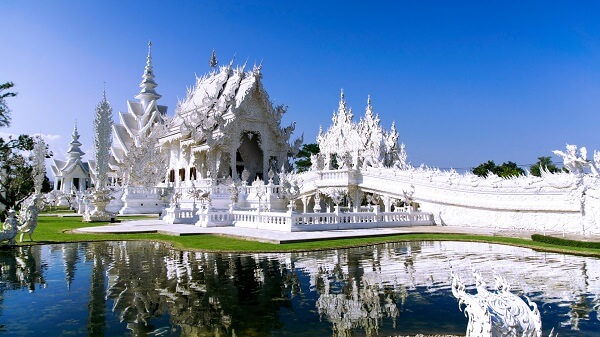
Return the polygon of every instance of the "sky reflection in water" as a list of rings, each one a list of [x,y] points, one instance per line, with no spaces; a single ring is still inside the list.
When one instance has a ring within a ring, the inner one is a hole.
[[[600,260],[552,253],[539,253],[532,250],[491,244],[450,242],[396,243],[359,248],[300,253],[248,254],[221,254],[177,251],[157,243],[137,242],[104,242],[24,247],[0,250],[0,335],[71,335],[110,336],[120,335],[161,336],[211,335],[231,336],[367,336],[436,333],[465,334],[467,321],[450,291],[451,269],[460,275],[466,284],[473,284],[472,271],[479,271],[492,287],[493,272],[505,276],[515,293],[527,295],[538,304],[542,317],[545,336],[553,326],[560,336],[597,336],[600,332],[600,325],[597,315],[600,304]]]

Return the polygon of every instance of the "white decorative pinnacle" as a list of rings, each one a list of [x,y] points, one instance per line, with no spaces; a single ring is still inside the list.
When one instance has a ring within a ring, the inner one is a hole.
[[[216,68],[218,64],[218,62],[214,48],[213,48],[209,62],[209,66],[212,68]]]
[[[106,90],[104,87],[102,100],[96,107],[94,125],[94,144],[96,168],[96,189],[106,187],[107,174],[109,170],[110,149],[112,142],[112,109],[106,97]]]
[[[43,140],[40,138],[35,141],[33,150],[33,154],[32,177],[33,177],[35,193],[40,194],[41,192],[43,181],[46,175],[46,170],[45,161],[48,153],[47,146]]]
[[[347,108],[344,93],[343,89],[341,89],[340,96],[340,100],[338,110],[338,112],[346,112],[347,110]]]
[[[366,111],[366,116],[367,116],[372,118],[373,114],[373,109],[372,107],[370,95],[368,95]]]

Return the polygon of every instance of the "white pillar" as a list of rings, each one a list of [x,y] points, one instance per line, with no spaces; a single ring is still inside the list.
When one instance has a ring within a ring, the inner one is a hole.
[[[385,212],[391,212],[391,200],[390,196],[385,196],[384,198]]]

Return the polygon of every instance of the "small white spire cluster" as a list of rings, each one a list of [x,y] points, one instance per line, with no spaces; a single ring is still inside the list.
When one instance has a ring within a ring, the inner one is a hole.
[[[352,110],[347,108],[343,90],[342,89],[338,109],[332,117],[333,124],[324,134],[321,128],[317,139],[321,153],[325,158],[325,167],[329,167],[329,163],[334,157],[338,164],[342,158],[345,162],[342,166],[349,165],[358,166],[361,160],[363,167],[369,166],[374,167],[397,167],[403,169],[407,168],[406,159],[406,154],[403,147],[398,147],[398,134],[393,123],[389,133],[381,127],[379,116],[373,112],[370,95],[368,98],[365,114],[358,123],[354,123]]]

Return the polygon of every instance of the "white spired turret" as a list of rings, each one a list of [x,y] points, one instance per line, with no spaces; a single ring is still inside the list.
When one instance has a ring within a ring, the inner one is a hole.
[[[113,125],[114,144],[111,150],[113,155],[111,159],[110,166],[111,170],[119,171],[125,160],[135,146],[138,148],[146,144],[146,140],[152,130],[152,127],[157,124],[163,124],[167,110],[166,106],[158,105],[157,100],[163,97],[156,92],[157,83],[154,81],[155,76],[153,72],[151,49],[152,43],[149,41],[147,60],[145,68],[140,85],[141,89],[139,94],[134,97],[140,102],[127,101],[128,112],[119,112],[120,123]]]
[[[82,162],[82,157],[85,153],[80,148],[82,144],[79,141],[80,136],[77,129],[77,124],[75,124],[69,148],[66,154],[67,161],[63,161],[54,159],[51,168],[55,177],[55,183],[54,190],[69,191],[73,189],[80,190],[84,190],[88,188],[90,184],[89,171],[89,164]]]
[[[80,149],[81,145],[83,144],[79,142],[79,140],[80,136],[78,132],[77,126],[76,122],[74,128],[72,135],[72,140],[69,145],[69,148],[67,152],[68,160],[67,159],[67,164],[73,164],[79,161],[81,161],[81,157],[86,154]]]

